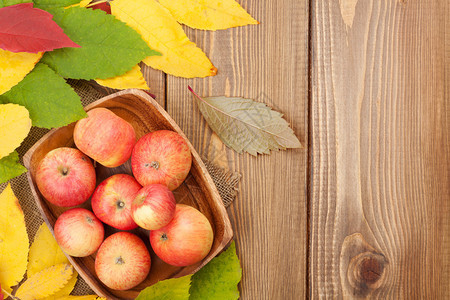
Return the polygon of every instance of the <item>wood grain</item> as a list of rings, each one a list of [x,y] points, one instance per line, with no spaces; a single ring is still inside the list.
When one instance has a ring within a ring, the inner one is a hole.
[[[201,155],[229,169],[236,170],[242,174],[239,196],[229,210],[237,245],[237,249],[244,272],[240,286],[242,299],[300,299],[306,297],[307,223],[306,182],[307,176],[307,151],[303,149],[276,152],[252,158],[249,154],[237,154],[225,147],[204,121],[187,87],[189,85],[202,96],[242,96],[263,102],[282,112],[303,144],[307,144],[307,116],[308,2],[295,0],[269,1],[237,1],[262,24],[213,32],[186,29],[188,35],[209,57],[218,70],[218,75],[209,78],[189,80],[167,76],[167,110],[180,126]]]
[[[449,299],[450,261],[450,223],[449,112],[450,45],[449,20],[450,2],[433,0],[377,1],[357,1],[353,18],[350,23],[348,10],[341,12],[347,0],[334,1],[312,1],[312,45],[311,154],[312,162],[310,208],[311,212],[310,291],[312,298],[360,298],[365,297],[397,299]]]

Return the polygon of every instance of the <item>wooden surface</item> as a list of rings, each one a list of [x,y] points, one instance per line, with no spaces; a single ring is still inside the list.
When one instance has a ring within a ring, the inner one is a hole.
[[[235,234],[238,252],[244,272],[240,288],[242,299],[330,299],[372,297],[400,299],[450,299],[450,267],[449,107],[450,83],[450,1],[382,0],[378,1],[360,0],[321,1],[293,0],[267,1],[243,0],[239,2],[262,24],[214,32],[186,29],[188,36],[206,52],[220,72],[215,77],[190,80],[177,78],[146,68],[145,73],[153,92],[186,134],[201,155],[228,169],[239,171],[242,175],[239,195],[228,211]],[[236,153],[226,148],[207,126],[187,89],[188,84],[202,96],[224,95],[249,97],[265,103],[283,113],[306,148],[273,153],[256,157]]]
[[[312,298],[348,298],[371,297],[383,299],[450,299],[450,270],[449,239],[450,235],[449,116],[449,15],[450,2],[437,0],[373,1],[342,0],[338,1],[312,1],[312,52],[311,153],[312,163],[310,204],[311,212],[310,269],[310,289]]]

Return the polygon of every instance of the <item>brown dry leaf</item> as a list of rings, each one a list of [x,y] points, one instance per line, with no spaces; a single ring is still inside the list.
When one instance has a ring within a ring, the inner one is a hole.
[[[27,261],[29,241],[25,225],[23,212],[18,201],[11,188],[9,183],[4,191],[0,195],[0,265],[0,282],[2,289],[9,293],[12,291],[11,287],[16,285],[22,280],[27,268]],[[4,294],[6,299],[9,295]]]
[[[115,0],[111,2],[112,14],[125,23],[137,31],[152,49],[160,52],[163,56],[149,56],[142,61],[150,67],[161,70],[168,74],[187,78],[213,76],[217,74],[217,70],[202,50],[189,40],[180,24],[176,21],[169,11],[154,0]]]
[[[193,28],[208,30],[218,30],[247,25],[252,24],[260,24],[249,14],[234,0],[159,0],[160,4],[168,9],[177,20],[179,22]]]
[[[103,86],[104,86],[116,89],[126,89],[133,88],[150,90],[146,82],[142,73],[139,65],[136,65],[129,71],[122,75],[111,78],[105,79],[96,79],[96,82]]]
[[[28,300],[41,299],[45,297],[49,296],[60,290],[67,284],[73,273],[73,267],[69,264],[60,264],[46,269],[34,275],[29,278],[23,283],[20,286],[17,290],[15,296],[22,300]]]
[[[282,118],[282,114],[273,110],[262,103],[247,99],[236,97],[213,97],[201,98],[189,87],[196,97],[199,108],[201,112],[208,124],[226,145],[239,153],[245,151],[255,156],[259,153],[270,154],[270,150],[276,150],[290,148],[300,148],[302,145],[287,122]]]
[[[37,53],[29,53],[21,52],[15,53],[1,49],[0,50],[0,95],[8,91],[22,80],[34,67],[43,55],[43,52]]]
[[[54,265],[61,264],[65,264],[70,263],[57,243],[54,237],[45,222],[39,228],[34,238],[34,241],[31,246],[29,252],[29,260],[27,268],[27,276],[30,277],[37,273]]]

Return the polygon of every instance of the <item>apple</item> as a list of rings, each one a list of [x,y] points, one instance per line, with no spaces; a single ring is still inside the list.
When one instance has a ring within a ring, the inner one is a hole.
[[[130,123],[118,116],[108,109],[104,108],[95,108],[87,112],[88,117],[80,120],[76,123],[73,136],[75,144],[81,151],[95,160],[104,166],[112,168],[123,164],[130,158],[132,150],[136,141],[136,137],[134,129]]]
[[[98,250],[95,260],[95,270],[98,277],[105,285],[112,289],[119,290],[127,290],[133,288],[144,280],[147,276],[149,272],[151,264],[151,259],[147,248],[142,240],[137,236],[128,232],[119,232],[107,237]]]
[[[167,186],[160,184],[152,184],[144,187],[138,192],[132,204],[131,208],[132,216],[137,225],[148,230],[156,230],[168,224],[174,216],[176,203],[173,193],[169,190]]]
[[[130,230],[138,227],[132,218],[131,207],[133,201],[137,193],[142,187],[132,176],[125,174],[116,174],[101,182],[97,187],[92,195],[91,202],[92,209],[95,215],[103,222],[119,230]]]
[[[159,130],[147,134],[140,138],[133,149],[131,161],[133,174],[139,183],[144,186],[157,183],[166,185],[170,190],[174,190],[184,181],[188,174],[192,163],[192,156],[188,145],[184,138],[177,133],[169,130]]]
[[[96,173],[90,159],[78,149],[65,147],[61,147],[52,150],[45,155],[38,165],[36,172],[36,182],[39,190],[44,197],[50,202],[58,206],[69,207],[81,204],[89,198],[95,189],[96,181]]]
[[[174,217],[170,223],[164,227],[158,230],[150,231],[150,242],[155,254],[165,262],[171,265],[178,266],[186,266],[194,264],[206,257],[210,250],[213,242],[213,230],[207,218],[198,210],[190,206],[182,204],[177,204]]]
[[[104,238],[104,230],[103,223],[90,211],[83,208],[72,208],[61,214],[57,219],[54,226],[54,234],[57,242],[63,251],[69,255],[76,257],[84,257],[95,253],[101,244]]]

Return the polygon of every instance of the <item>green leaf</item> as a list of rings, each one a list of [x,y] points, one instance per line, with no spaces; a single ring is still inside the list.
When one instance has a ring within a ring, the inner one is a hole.
[[[59,127],[64,126],[87,116],[81,104],[80,98],[66,82],[45,64],[38,63],[35,67],[19,84],[15,86],[9,91],[1,96],[0,102],[7,103],[13,103],[25,106],[29,111],[32,122],[34,126],[46,128]]]
[[[205,266],[192,276],[192,281],[190,291],[190,300],[214,300],[218,299],[225,300],[233,300],[239,298],[239,291],[237,286],[241,279],[242,273],[239,260],[236,254],[236,250],[234,242],[232,242],[228,249],[217,257],[212,260]]]
[[[113,16],[107,14],[101,10],[95,10],[77,7],[65,9],[52,9],[50,12],[54,15],[53,19],[75,43],[79,44],[82,48],[64,48],[45,53],[41,61],[46,63],[60,75],[67,78],[80,79],[104,79],[121,75],[130,70],[138,63],[148,56],[154,55],[158,55],[159,53],[149,48],[138,33],[124,23],[118,20]]]
[[[0,184],[6,182],[11,179],[20,175],[27,171],[27,169],[19,163],[19,158],[18,153],[15,151],[13,152],[7,156],[0,159]]]
[[[183,276],[183,277],[164,280],[160,281],[153,285],[148,287],[141,292],[135,300],[149,300],[153,299],[164,300],[180,300],[189,299],[189,291],[191,279],[191,275]]]
[[[9,6],[22,3],[29,3],[33,1],[31,0],[0,0],[0,8]]]
[[[35,4],[34,7],[39,8],[45,10],[52,8],[63,8],[80,2],[82,0],[33,0],[34,4]]]
[[[259,153],[269,154],[271,150],[276,150],[290,148],[301,148],[300,142],[287,122],[282,118],[282,114],[273,110],[262,103],[247,99],[236,97],[208,97],[203,99],[199,96],[189,87],[190,91],[195,95],[200,110],[208,124],[226,145],[239,153],[246,151],[255,156]]]

